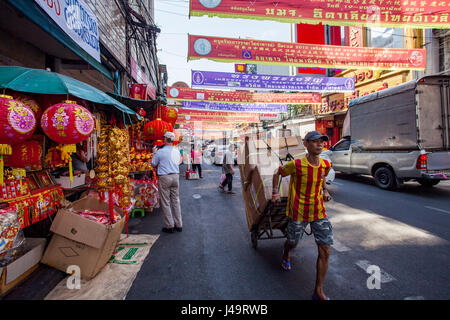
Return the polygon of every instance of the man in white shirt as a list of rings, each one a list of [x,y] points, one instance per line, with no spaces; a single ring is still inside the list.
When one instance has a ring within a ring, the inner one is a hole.
[[[159,183],[158,187],[165,226],[161,230],[167,233],[182,232],[182,221],[179,194],[179,166],[182,161],[182,157],[178,149],[173,146],[173,143],[175,139],[175,134],[171,132],[166,132],[164,136],[164,146],[159,149],[154,155],[152,161],[152,166],[157,168],[157,172],[159,179]]]

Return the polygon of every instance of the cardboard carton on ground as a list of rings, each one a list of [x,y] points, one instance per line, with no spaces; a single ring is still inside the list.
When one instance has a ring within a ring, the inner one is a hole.
[[[6,266],[4,267],[0,267],[0,295],[2,295],[17,285],[29,276],[38,266],[45,248],[46,242],[46,238],[26,238],[24,248],[25,254],[20,257]]]
[[[67,272],[67,268],[72,265],[76,265],[80,268],[81,278],[88,280],[92,278],[106,265],[112,254],[120,237],[125,221],[122,210],[115,207],[115,210],[121,215],[121,219],[116,223],[112,225],[105,225],[86,219],[71,211],[71,209],[76,210],[90,209],[95,210],[109,211],[108,204],[91,197],[86,197],[76,201],[66,208],[59,210],[51,226],[50,230],[54,233],[48,247],[45,252],[41,262],[64,272]]]

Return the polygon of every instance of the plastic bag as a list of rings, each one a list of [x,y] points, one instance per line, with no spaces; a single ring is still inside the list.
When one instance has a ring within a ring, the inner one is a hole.
[[[0,266],[4,266],[8,264],[20,256],[23,250],[23,246],[25,239],[23,232],[20,227],[20,223],[18,219],[17,214],[15,210],[11,208],[1,209],[0,212]]]
[[[220,180],[220,185],[222,185],[226,178],[226,174],[222,173]]]

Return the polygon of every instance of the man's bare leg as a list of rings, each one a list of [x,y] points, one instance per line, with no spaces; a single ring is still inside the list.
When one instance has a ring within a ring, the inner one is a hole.
[[[316,269],[316,282],[314,291],[315,295],[321,299],[325,299],[326,296],[323,290],[323,284],[327,271],[330,252],[330,245],[318,245],[318,253]]]

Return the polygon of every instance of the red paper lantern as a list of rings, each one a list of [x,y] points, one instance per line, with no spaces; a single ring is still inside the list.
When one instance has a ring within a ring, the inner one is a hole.
[[[61,144],[76,144],[85,140],[87,140],[94,130],[94,119],[91,113],[85,108],[77,104],[73,101],[64,101],[64,102],[54,105],[45,110],[41,118],[41,126],[45,134],[51,139]]]
[[[171,124],[161,120],[162,119],[157,119],[147,123],[144,127],[144,134],[146,139],[149,140],[163,140],[164,138],[164,134],[169,131],[172,132],[173,128]]]
[[[37,101],[29,96],[26,95],[21,93],[14,93],[13,96],[14,100],[20,101],[30,108],[34,113],[36,120],[40,119],[40,118],[42,114],[42,110],[40,106]]]
[[[3,155],[11,155],[12,153],[11,145],[21,142],[31,137],[36,128],[37,122],[34,114],[32,110],[20,101],[13,100],[11,96],[0,95],[0,185],[3,185]]]
[[[41,145],[38,141],[34,140],[31,140],[19,143],[12,146],[12,155],[5,157],[5,165],[16,168],[24,168],[28,166],[32,167],[32,171],[36,167],[41,167],[41,162],[43,150]]]
[[[173,126],[176,122],[178,115],[178,113],[176,109],[172,107],[162,106],[162,120],[167,122],[171,124]]]
[[[28,139],[35,131],[37,123],[36,119],[32,110],[20,101],[13,100],[11,96],[0,95],[0,144],[6,144],[11,145]]]

